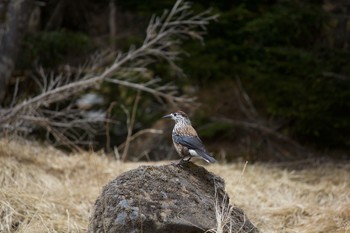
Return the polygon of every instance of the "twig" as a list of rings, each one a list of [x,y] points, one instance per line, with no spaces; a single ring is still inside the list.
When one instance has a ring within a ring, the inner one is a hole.
[[[137,108],[140,98],[140,92],[138,91],[137,95],[136,95],[132,110],[131,115],[130,117],[130,114],[127,114],[128,119],[127,122],[127,128],[128,126],[126,141],[125,140],[125,145],[122,156],[122,161],[126,161],[127,155],[128,157],[128,153],[130,142],[130,138],[131,138],[134,125]]]
[[[61,74],[47,73],[42,68],[38,70],[38,78],[34,78],[40,89],[41,93],[7,108],[0,109],[0,133],[6,133],[10,128],[15,132],[19,129],[26,128],[30,129],[43,128],[58,141],[71,147],[77,142],[84,143],[81,138],[94,136],[95,131],[92,124],[97,122],[91,119],[85,119],[82,111],[74,111],[72,107],[73,101],[66,107],[62,107],[62,102],[73,99],[80,93],[90,88],[95,90],[105,81],[136,90],[149,93],[159,100],[164,99],[172,104],[183,103],[191,103],[195,100],[186,96],[178,96],[174,85],[166,84],[162,85],[158,79],[144,83],[139,80],[122,80],[118,78],[137,74],[141,76],[149,71],[149,66],[161,60],[165,62],[180,75],[182,71],[176,63],[182,53],[180,46],[185,39],[194,39],[202,40],[208,23],[219,16],[212,15],[210,10],[205,11],[198,14],[193,14],[189,3],[178,0],[170,11],[164,11],[163,15],[159,17],[153,16],[147,28],[146,35],[142,45],[137,48],[131,46],[128,52],[122,53],[107,52],[97,54],[81,68],[72,68],[66,65]],[[113,58],[111,65],[106,63]],[[128,132],[129,141],[132,135]],[[52,113],[47,109],[55,109]],[[105,117],[102,121],[109,121]],[[125,153],[129,149],[124,147]],[[127,155],[123,154],[123,160]]]
[[[331,72],[324,72],[321,74],[325,77],[329,77],[337,79],[343,81],[349,81],[350,79],[348,76],[344,75]]]
[[[277,132],[272,129],[267,127],[260,124],[249,122],[238,120],[234,120],[222,117],[218,118],[214,118],[216,117],[212,118],[213,121],[218,121],[227,123],[235,125],[244,126],[242,127],[253,129],[265,134],[272,136],[282,141],[284,141],[296,147],[305,151],[306,149],[296,142],[280,133]]]
[[[106,136],[106,148],[107,152],[109,152],[110,144],[110,122],[106,122],[106,130],[105,128]],[[116,104],[115,100],[114,102],[111,103],[107,111],[107,118],[109,119],[111,116],[111,112],[113,108]]]
[[[245,113],[246,117],[247,117],[251,120],[254,120],[252,119],[258,120],[258,116],[259,117],[255,108],[251,100],[251,99],[243,87],[242,83],[239,77],[237,76],[236,75],[236,80],[237,88],[235,94],[236,92],[237,99],[239,99],[238,103],[239,103],[241,111]],[[241,100],[242,98],[243,100],[243,101]]]
[[[110,0],[109,3],[109,20],[110,40],[110,45],[113,50],[117,49],[116,48],[115,38],[116,34],[116,7],[115,0]]]
[[[170,102],[191,102],[196,98],[178,97],[162,92],[158,91],[157,89],[153,89],[148,87],[145,85],[136,83],[132,83],[127,81],[122,80],[114,79],[107,78],[106,81],[117,84],[121,85],[135,89],[150,93],[156,96],[159,96],[164,98]]]
[[[247,166],[248,162],[249,161],[246,161],[242,170],[241,174],[240,175],[239,182],[237,183],[241,183],[243,176]]]
[[[17,77],[15,87],[13,94],[12,99],[10,106],[11,107],[13,107],[15,103],[18,92],[19,86],[19,80]]]
[[[131,136],[129,140],[129,143],[136,139],[138,137],[144,134],[150,133],[153,134],[163,134],[163,131],[162,130],[152,129],[145,129],[141,130]],[[125,146],[126,145],[125,142],[123,143],[118,146],[118,149],[123,149]]]

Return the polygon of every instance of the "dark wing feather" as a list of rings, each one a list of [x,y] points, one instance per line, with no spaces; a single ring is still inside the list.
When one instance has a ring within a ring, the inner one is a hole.
[[[176,135],[178,134],[173,134],[173,139],[175,142],[187,147],[188,149],[199,150],[206,151],[202,142],[199,137]]]
[[[202,142],[199,137],[187,136],[182,136],[175,134],[173,134],[173,139],[175,142],[187,147],[188,149],[192,149],[196,151],[205,161],[212,163],[216,162],[216,161],[206,150]]]

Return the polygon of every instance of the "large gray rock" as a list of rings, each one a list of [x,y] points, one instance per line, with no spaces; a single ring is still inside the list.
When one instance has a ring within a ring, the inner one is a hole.
[[[182,232],[191,233],[204,232],[211,229],[217,229],[218,224],[217,219],[217,213],[223,214],[221,225],[228,233],[230,227],[236,232],[259,232],[249,220],[241,209],[228,205],[228,197],[224,190],[224,181],[219,177],[214,175],[203,168],[191,163],[185,163],[181,167],[172,165],[158,166],[143,166],[125,173],[115,179],[105,186],[101,194],[96,201],[90,221],[88,232],[100,233],[105,232],[111,233],[115,232],[126,233],[136,232],[151,233],[177,233]]]

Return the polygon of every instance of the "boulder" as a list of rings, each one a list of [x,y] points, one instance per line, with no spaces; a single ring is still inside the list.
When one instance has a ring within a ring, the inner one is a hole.
[[[153,166],[142,166],[136,169],[124,173],[105,186],[101,194],[95,202],[94,209],[90,220],[88,232],[93,233],[109,232],[134,233],[140,232],[147,233],[177,233],[181,232],[192,233],[203,232],[219,228],[224,229],[221,232],[244,232],[259,232],[257,228],[250,222],[242,210],[229,204],[228,196],[224,189],[224,183],[223,179],[209,172],[204,168],[190,162],[184,163],[180,166],[173,165]]]

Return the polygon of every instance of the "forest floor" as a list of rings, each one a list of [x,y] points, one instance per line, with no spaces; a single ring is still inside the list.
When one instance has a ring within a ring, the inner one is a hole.
[[[171,163],[167,161],[155,163],[144,162],[134,163],[124,163],[113,160],[102,153],[79,153],[69,156],[53,148],[26,141],[9,141],[1,138],[0,143],[0,232],[86,232],[92,207],[103,186],[120,174],[125,171],[136,168],[141,165],[157,165]],[[217,164],[206,166],[208,170],[224,178],[226,182],[226,189],[230,196],[231,202],[240,207],[245,211],[251,221],[263,232],[350,232],[350,163],[305,161],[303,167],[296,164],[279,164],[263,163],[247,164],[243,163]]]

